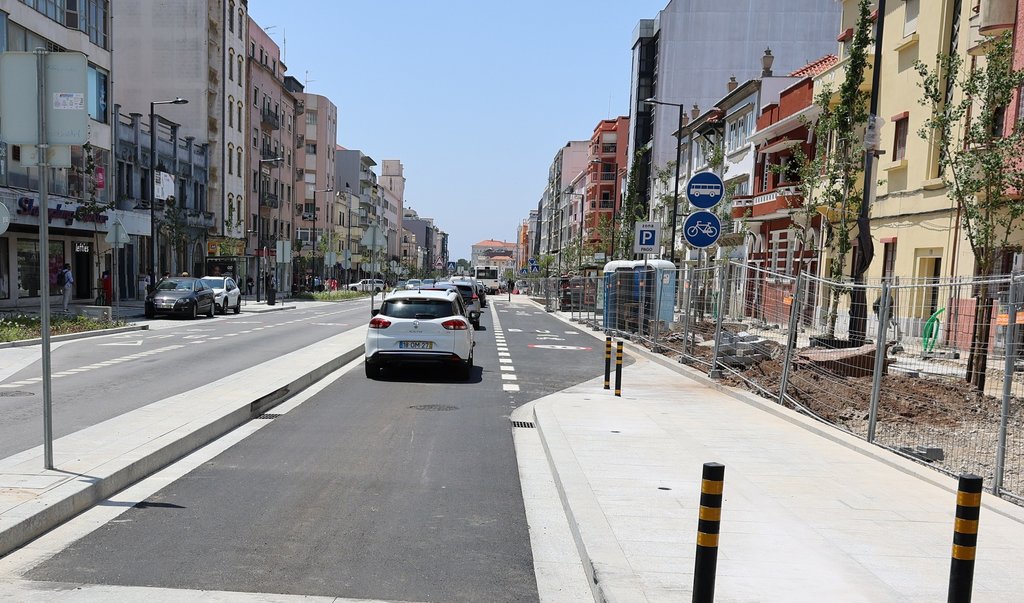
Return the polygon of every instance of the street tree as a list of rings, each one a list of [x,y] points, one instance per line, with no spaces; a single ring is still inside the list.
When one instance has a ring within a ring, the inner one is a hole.
[[[938,146],[938,169],[949,196],[957,208],[962,228],[974,254],[974,273],[977,278],[972,336],[966,378],[980,391],[984,390],[993,306],[991,277],[996,273],[997,259],[1017,238],[1024,213],[1024,162],[1024,128],[1019,120],[1007,125],[1003,118],[1017,91],[1024,83],[1024,72],[1013,68],[1013,44],[1009,31],[991,41],[988,54],[976,65],[967,65],[959,55],[940,54],[932,67],[918,61],[916,66],[924,93],[919,102],[932,112],[917,134]]]

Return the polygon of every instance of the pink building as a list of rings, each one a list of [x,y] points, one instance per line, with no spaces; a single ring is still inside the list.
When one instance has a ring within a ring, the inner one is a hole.
[[[286,86],[285,65],[280,61],[280,48],[253,19],[248,18],[249,40],[247,71],[249,87],[247,96],[249,163],[246,167],[248,184],[247,211],[244,216],[247,237],[248,275],[265,274],[269,271],[278,277],[279,287],[289,287],[288,271],[277,266],[277,242],[282,241],[289,245],[293,234],[292,207],[295,163],[295,125],[296,99]]]

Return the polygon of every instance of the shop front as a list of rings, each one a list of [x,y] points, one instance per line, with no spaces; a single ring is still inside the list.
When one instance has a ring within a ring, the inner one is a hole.
[[[52,303],[59,298],[58,274],[65,263],[70,264],[74,280],[72,300],[79,303],[109,302],[110,295],[102,296],[104,278],[116,283],[121,299],[137,296],[139,267],[141,263],[140,252],[148,234],[148,217],[131,211],[109,209],[94,215],[87,214],[75,200],[51,195],[48,204],[48,244],[46,250],[41,249],[39,234],[40,211],[37,193],[0,188],[0,200],[11,214],[11,224],[0,238],[0,309],[37,308],[43,285],[40,275],[40,259],[45,256]],[[114,258],[112,247],[104,241],[108,230],[118,220],[129,234],[130,242],[122,247]]]

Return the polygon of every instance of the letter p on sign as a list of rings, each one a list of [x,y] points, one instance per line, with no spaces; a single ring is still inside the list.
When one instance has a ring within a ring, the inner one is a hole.
[[[657,253],[660,246],[660,229],[658,223],[654,222],[639,222],[635,224],[634,239],[634,253],[642,254],[651,253]]]

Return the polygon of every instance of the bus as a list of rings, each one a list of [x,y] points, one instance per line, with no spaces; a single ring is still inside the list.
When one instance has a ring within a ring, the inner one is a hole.
[[[483,283],[487,290],[488,294],[496,294],[500,287],[499,274],[499,270],[497,266],[477,266],[473,268],[473,277]]]

